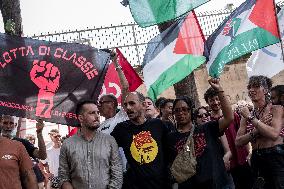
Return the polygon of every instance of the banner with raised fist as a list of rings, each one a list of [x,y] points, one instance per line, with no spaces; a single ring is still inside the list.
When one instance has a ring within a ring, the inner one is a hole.
[[[0,34],[0,113],[4,114],[33,119],[41,118],[47,121],[63,124],[74,125],[78,124],[75,108],[76,103],[81,100],[92,100],[96,101],[100,92],[108,66],[109,58],[109,53],[84,45],[78,44],[50,42]]]

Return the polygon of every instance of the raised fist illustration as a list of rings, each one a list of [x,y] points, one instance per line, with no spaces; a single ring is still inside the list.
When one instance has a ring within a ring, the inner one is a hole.
[[[36,116],[48,118],[52,117],[51,116],[51,110],[53,106],[53,98],[55,94],[59,87],[60,75],[58,68],[51,63],[47,63],[46,61],[33,60],[33,66],[30,72],[30,75],[31,79],[39,89],[37,105],[36,110]]]

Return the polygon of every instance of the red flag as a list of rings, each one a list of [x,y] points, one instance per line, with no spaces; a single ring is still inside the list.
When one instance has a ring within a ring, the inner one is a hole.
[[[118,48],[116,48],[116,52],[118,56],[118,60],[120,65],[121,65],[123,72],[129,84],[129,88],[130,92],[132,92],[136,90],[143,82],[142,80],[130,64],[120,51]]]
[[[104,82],[102,89],[101,95],[107,94],[111,94],[115,95],[118,100],[119,104],[121,101],[121,86],[120,82],[119,77],[116,70],[115,71],[115,67],[114,63],[111,63],[106,74]],[[136,90],[143,82],[142,80],[127,60],[123,55],[118,48],[116,48],[116,52],[118,56],[118,62],[122,68],[122,70],[129,84],[129,89],[131,92]]]
[[[180,54],[203,55],[204,51],[204,46],[205,38],[195,13],[194,11],[191,11],[185,19],[180,29],[178,34],[178,38],[174,49],[174,53],[179,54]]]

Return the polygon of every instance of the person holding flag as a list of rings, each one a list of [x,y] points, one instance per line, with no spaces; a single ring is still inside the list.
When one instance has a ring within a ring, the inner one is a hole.
[[[193,104],[190,98],[186,96],[178,98],[173,102],[173,113],[176,119],[177,131],[168,134],[167,138],[168,158],[171,166],[171,170],[179,153],[181,153],[188,138],[191,136],[193,140],[194,151],[193,153],[197,162],[196,169],[196,173],[185,181],[178,184],[178,189],[232,189],[227,171],[226,171],[223,159],[223,153],[221,149],[221,143],[219,139],[223,134],[233,120],[234,118],[231,106],[224,90],[220,84],[219,79],[215,78],[210,78],[209,83],[211,86],[218,94],[220,101],[220,105],[224,116],[217,120],[207,122],[203,125],[197,126],[192,122],[193,118]],[[189,163],[184,160],[184,164]]]

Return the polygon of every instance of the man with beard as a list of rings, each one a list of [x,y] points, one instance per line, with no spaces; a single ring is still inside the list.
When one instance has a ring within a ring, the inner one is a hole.
[[[237,113],[234,113],[234,120],[230,124],[226,130],[224,135],[220,137],[225,153],[223,158],[227,170],[229,170],[233,178],[235,187],[237,189],[251,189],[252,185],[251,176],[251,170],[247,161],[247,159],[249,156],[249,146],[240,147],[236,147],[235,142],[236,137],[238,129],[240,126],[240,119]],[[218,120],[223,117],[223,113],[221,109],[220,101],[218,96],[218,92],[211,87],[204,93],[204,98],[208,105],[211,110],[210,116],[210,120]]]
[[[77,104],[76,113],[81,126],[80,130],[74,135],[64,141],[60,151],[59,164],[59,175],[61,187],[63,189],[92,189],[96,188],[103,189],[109,188],[110,189],[119,189],[122,185],[122,167],[120,158],[118,152],[118,147],[115,139],[111,136],[97,131],[100,123],[99,118],[99,111],[97,105],[91,101],[82,101],[81,103]]]
[[[112,94],[107,94],[102,96],[101,96],[98,102],[98,106],[101,117],[102,115],[105,119],[106,120],[102,122],[98,130],[102,132],[103,133],[110,134],[118,123],[128,120],[127,114],[126,113],[122,107],[117,113],[118,102],[117,98]],[[122,68],[119,64],[117,58],[117,54],[113,52],[112,52],[111,56],[115,65],[119,78],[122,87],[121,98],[122,102],[124,101],[126,96],[129,91],[129,84],[122,70]],[[123,165],[123,170],[125,173],[127,162],[122,148],[119,148],[119,153],[121,157]]]
[[[15,189],[20,189],[24,188],[31,189],[38,189],[36,177],[32,168],[32,162],[24,146],[19,142],[14,140],[10,140],[8,137],[4,137],[3,134],[0,137],[0,188]],[[5,126],[5,132],[7,131],[7,127],[14,127],[14,120],[12,116],[8,116],[2,115],[2,118],[0,130],[0,135],[3,128],[3,123]]]
[[[125,175],[125,179],[123,185],[123,189],[167,189],[169,188],[167,176],[167,163],[165,159],[165,143],[167,132],[168,132],[163,122],[159,119],[146,119],[145,114],[146,105],[145,98],[140,92],[131,92],[126,98],[124,102],[124,106],[128,116],[129,120],[120,123],[116,126],[111,134],[116,140],[119,146],[123,148],[129,167]]]
[[[43,185],[44,177],[38,165],[38,159],[44,160],[47,157],[46,152],[46,148],[42,133],[44,126],[43,120],[39,119],[38,120],[36,124],[36,130],[38,141],[38,148],[37,148],[31,143],[26,139],[16,137],[12,136],[12,134],[17,125],[13,116],[7,115],[2,115],[1,123],[2,127],[2,136],[3,136],[12,140],[15,140],[21,142],[24,146],[30,157],[32,158],[33,162],[33,169],[36,176],[38,182],[39,188],[43,188]],[[17,130],[20,130],[20,123],[17,128]]]
[[[237,134],[236,143],[238,146],[245,145],[251,142],[252,146],[251,166],[254,174],[255,188],[274,189],[279,189],[284,188],[284,150],[283,139],[280,134],[283,124],[282,116],[283,114],[283,107],[276,105],[272,105],[269,99],[269,94],[272,84],[271,80],[264,76],[251,76],[247,87],[249,96],[252,101],[254,106],[254,109],[251,113],[247,107],[241,108],[241,115],[242,115],[240,128]],[[271,122],[266,120],[271,116]]]

